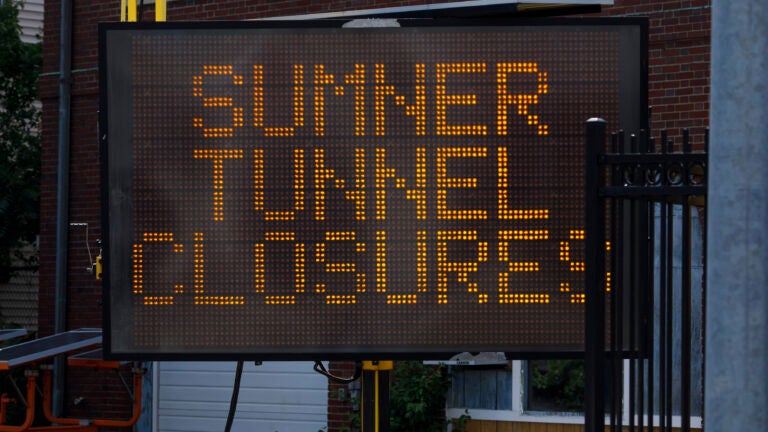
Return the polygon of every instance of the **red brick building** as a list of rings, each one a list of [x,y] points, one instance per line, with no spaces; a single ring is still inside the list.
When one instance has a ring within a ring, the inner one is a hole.
[[[651,125],[653,129],[668,128],[674,137],[684,127],[700,132],[707,126],[709,113],[710,23],[711,2],[707,0],[615,0],[613,6],[603,6],[602,16],[648,17],[650,25],[649,104],[653,110]],[[97,131],[98,97],[98,48],[97,23],[120,21],[119,2],[85,0],[73,3],[72,20],[71,96],[69,202],[68,223],[88,224],[90,247],[101,234],[99,192],[100,179]],[[45,6],[44,73],[40,82],[40,97],[43,103],[43,147],[41,205],[39,328],[42,337],[55,331],[57,226],[57,185],[59,110],[61,5],[59,0],[47,0]],[[416,5],[437,2],[368,0],[354,1],[332,1],[285,0],[270,2],[239,0],[204,1],[198,0],[175,0],[168,3],[167,21],[236,20]],[[66,291],[66,329],[101,326],[102,310],[101,286],[86,269],[90,266],[84,229],[79,225],[69,228]],[[125,416],[127,407],[122,388],[116,385],[108,385],[91,376],[71,371],[66,386],[65,411],[75,415],[84,415],[71,403],[74,396],[89,395],[92,402],[87,409],[105,416]],[[334,430],[347,420],[348,405],[331,398],[329,404],[329,430]],[[143,20],[152,21],[154,6],[149,3],[142,12]],[[336,395],[338,389],[331,384],[329,394]]]

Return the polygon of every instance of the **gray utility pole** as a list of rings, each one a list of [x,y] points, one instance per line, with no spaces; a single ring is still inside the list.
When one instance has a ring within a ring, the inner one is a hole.
[[[714,0],[712,11],[712,58],[710,124],[711,135],[707,213],[707,271],[705,365],[705,427],[708,432],[721,432],[766,430],[768,423],[768,0]]]

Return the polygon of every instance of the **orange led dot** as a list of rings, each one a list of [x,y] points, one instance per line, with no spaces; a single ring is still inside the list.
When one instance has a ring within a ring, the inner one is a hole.
[[[586,301],[586,295],[582,293],[580,294],[571,294],[570,298],[570,302],[574,304],[578,304],[585,303]]]
[[[585,230],[570,230],[569,233],[569,239],[574,240],[584,240],[585,238]]]
[[[570,265],[570,271],[575,272],[584,272],[585,270],[585,264],[582,262],[571,262]]]

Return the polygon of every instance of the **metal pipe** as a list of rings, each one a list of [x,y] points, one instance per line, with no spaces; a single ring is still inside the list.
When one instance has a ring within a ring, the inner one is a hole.
[[[706,330],[705,422],[707,431],[739,431],[764,430],[768,421],[768,366],[768,272],[765,267],[768,260],[768,139],[765,128],[768,111],[768,65],[764,56],[768,49],[768,2],[761,0],[726,1],[714,0],[712,4],[711,57],[711,99],[709,115],[711,128],[707,185]]]
[[[616,337],[615,348],[613,354],[615,364],[613,378],[614,391],[612,397],[612,402],[615,406],[616,413],[611,425],[614,432],[624,430],[622,406],[624,385],[623,378],[624,362],[626,322],[625,317],[625,273],[624,265],[627,249],[623,226],[624,226],[623,215],[625,214],[626,200],[615,198],[611,200],[614,209],[612,225],[613,235],[611,249],[616,251],[612,264],[614,270],[611,275],[611,279],[615,282],[616,289],[612,289],[611,293],[615,298],[616,319],[614,324]],[[611,149],[614,154],[625,153],[626,133],[621,129],[617,135]],[[614,178],[612,184],[619,184],[622,174],[620,170],[615,170],[611,174]]]
[[[124,420],[97,418],[93,419],[75,418],[64,418],[54,415],[51,411],[51,375],[50,371],[45,371],[43,378],[44,389],[43,394],[43,413],[47,420],[52,423],[62,425],[80,425],[89,424],[98,427],[106,427],[125,428],[133,426],[138,420],[141,414],[142,408],[142,384],[143,371],[139,370],[134,370],[132,400],[132,414],[130,418]]]
[[[681,373],[681,432],[690,432],[691,396],[691,323],[692,319],[691,302],[691,262],[692,258],[691,231],[691,216],[690,205],[685,201],[682,207],[682,253],[681,310],[681,358],[682,362]],[[688,154],[692,151],[688,129],[684,129],[683,134],[683,152]]]
[[[76,418],[63,418],[52,413],[52,401],[51,403],[52,395],[52,372],[46,369],[43,373],[43,400],[42,398],[43,413],[45,417],[49,422],[61,425],[76,425],[80,424],[80,420]]]
[[[647,292],[645,297],[647,301],[645,312],[646,319],[644,324],[645,338],[644,344],[647,361],[647,380],[645,384],[646,388],[647,402],[646,406],[648,422],[648,431],[653,432],[654,420],[654,388],[655,382],[654,377],[655,369],[654,365],[655,357],[654,353],[655,299],[656,299],[654,282],[655,278],[654,265],[655,249],[655,215],[656,203],[645,201],[646,210],[647,228],[646,271],[644,285]],[[646,136],[644,152],[648,154],[656,154],[653,132],[649,130]]]
[[[621,310],[621,289],[615,289],[611,286],[610,295],[610,375],[611,379],[610,406],[610,432],[618,432],[621,421],[622,380],[616,378],[622,376],[622,350],[620,334],[622,330],[621,321],[623,317]],[[620,200],[612,198],[609,202],[610,208],[609,228],[610,236],[610,250],[609,259],[612,280],[620,273],[617,268],[617,262],[621,262],[614,251],[618,251],[619,239],[619,229],[620,221],[619,216]],[[615,154],[619,153],[619,133],[612,133],[610,151]],[[618,171],[613,167],[610,173],[612,185],[618,183]]]
[[[605,209],[599,196],[599,188],[602,182],[598,165],[598,154],[604,153],[606,124],[605,120],[593,118],[587,121],[585,152],[586,173],[585,178],[586,237],[585,244],[585,253],[588,264],[585,269],[586,313],[585,332],[585,432],[604,432],[604,403],[605,327],[605,293],[603,276],[605,272]]]
[[[659,230],[660,243],[659,250],[659,339],[658,343],[659,353],[659,432],[667,432],[666,414],[666,391],[667,383],[666,379],[667,359],[667,344],[666,339],[667,317],[667,276],[668,272],[667,265],[667,250],[668,246],[667,227],[667,209],[668,205],[666,200],[662,200],[659,205],[659,213],[660,217]],[[661,153],[665,155],[668,151],[667,131],[662,129],[661,136]]]
[[[638,361],[636,356],[638,353],[636,335],[637,328],[636,323],[637,319],[636,315],[638,294],[639,287],[637,278],[638,268],[641,264],[638,262],[637,239],[637,234],[636,230],[638,225],[637,217],[639,204],[637,200],[629,200],[629,213],[628,217],[630,230],[626,233],[629,252],[629,266],[628,271],[629,275],[627,283],[629,296],[628,300],[629,308],[629,328],[628,341],[631,358],[629,362],[629,413],[628,432],[635,432],[636,413],[637,401],[637,390],[636,386],[637,378],[637,365]],[[629,149],[630,153],[637,153],[638,149],[638,136],[634,133],[630,135],[630,145]],[[640,180],[637,175],[633,175],[633,180],[637,185]]]
[[[71,88],[71,69],[72,7],[71,0],[61,0],[60,34],[59,103],[58,130],[58,165],[57,188],[56,251],[55,280],[55,315],[54,330],[56,334],[66,331],[67,293],[68,234],[69,190]],[[57,358],[55,362],[54,405],[54,413],[60,414],[63,406],[64,358]]]
[[[702,378],[701,383],[702,393],[700,398],[702,406],[701,411],[702,415],[707,412],[706,401],[706,390],[705,386],[707,362],[706,355],[702,355]],[[702,281],[702,294],[701,305],[702,323],[707,323],[706,304],[707,306],[707,281],[705,276]],[[708,253],[708,245],[707,236],[705,233],[702,237],[702,256],[704,260],[704,268],[707,268],[706,258]],[[709,155],[710,142],[709,141],[709,130],[707,127],[704,137],[704,152]],[[704,354],[707,348],[706,324],[702,330],[702,354]],[[703,233],[707,232],[708,217],[701,217]],[[708,179],[709,164],[708,162],[704,175]]]
[[[675,317],[674,302],[674,265],[675,243],[674,238],[675,204],[669,203],[666,207],[667,236],[666,265],[666,269],[667,273],[662,276],[666,278],[666,330],[665,328],[666,375],[664,379],[666,384],[666,389],[665,399],[666,405],[665,410],[665,422],[667,431],[672,431],[673,385],[674,350],[673,343],[673,333]],[[671,141],[668,148],[670,153],[674,152],[673,144]]]
[[[22,432],[27,430],[31,427],[34,420],[36,407],[35,406],[36,376],[33,372],[27,375],[27,400],[29,401],[26,408],[25,420],[23,424],[16,426],[4,425],[0,424],[0,432]]]

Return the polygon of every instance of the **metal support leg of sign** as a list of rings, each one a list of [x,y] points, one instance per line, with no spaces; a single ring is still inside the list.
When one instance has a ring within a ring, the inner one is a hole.
[[[603,278],[605,274],[605,261],[604,248],[606,227],[605,220],[605,207],[599,195],[599,190],[602,184],[603,171],[599,169],[598,156],[604,152],[606,123],[603,119],[593,118],[586,122],[585,165],[585,203],[586,223],[585,254],[587,258],[585,269],[586,316],[585,325],[585,432],[603,432],[605,421],[604,393],[605,348],[605,284]]]
[[[390,428],[389,417],[390,395],[389,387],[390,383],[390,375],[393,368],[393,361],[363,361],[362,388],[362,402],[361,407],[362,413],[361,417],[362,432],[389,432]]]

